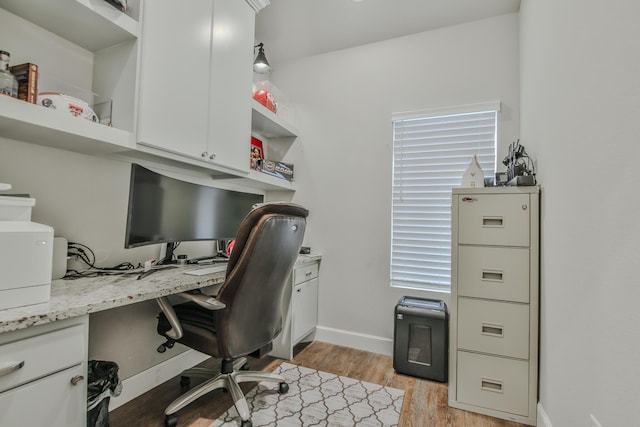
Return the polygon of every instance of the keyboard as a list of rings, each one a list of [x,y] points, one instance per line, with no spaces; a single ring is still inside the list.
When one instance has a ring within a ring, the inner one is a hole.
[[[210,266],[197,268],[190,270],[184,272],[184,274],[190,275],[199,276],[217,273],[226,271],[227,266],[226,262],[221,264],[218,264]]]

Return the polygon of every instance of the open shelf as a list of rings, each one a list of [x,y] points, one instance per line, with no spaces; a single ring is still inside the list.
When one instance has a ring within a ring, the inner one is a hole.
[[[0,125],[2,137],[89,154],[97,154],[110,153],[134,148],[134,139],[132,133],[55,111],[27,102],[0,95]]]
[[[295,191],[297,188],[295,182],[279,178],[254,170],[249,170],[249,179],[253,182],[255,182],[254,186],[261,189],[266,190],[278,190]]]
[[[127,14],[123,13],[103,0],[0,0],[0,7],[90,51],[94,52],[120,43],[124,41],[138,38],[139,32],[139,23]]]
[[[298,130],[294,126],[253,99],[251,100],[252,112],[252,131],[257,133],[266,138],[270,139],[274,138],[293,137],[295,138],[298,134]]]

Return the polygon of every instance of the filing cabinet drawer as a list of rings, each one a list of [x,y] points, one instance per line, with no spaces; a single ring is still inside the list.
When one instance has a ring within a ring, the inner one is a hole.
[[[294,280],[294,285],[296,285],[312,279],[318,277],[318,263],[309,264],[294,268],[294,274],[293,272]]]
[[[458,246],[458,295],[465,296],[529,303],[529,250],[525,248],[508,248],[492,247]]]
[[[529,240],[530,203],[528,194],[471,194],[467,195],[458,195],[458,244],[499,245],[528,247]]]
[[[475,351],[523,359],[528,359],[529,351],[529,305],[511,303],[462,298],[458,298],[458,348]]]
[[[5,344],[0,347],[0,392],[16,386],[64,369],[81,364],[85,359],[85,329],[83,324]]]
[[[523,361],[458,351],[457,382],[457,400],[464,403],[523,416],[528,416],[528,389],[529,367],[527,361]]]

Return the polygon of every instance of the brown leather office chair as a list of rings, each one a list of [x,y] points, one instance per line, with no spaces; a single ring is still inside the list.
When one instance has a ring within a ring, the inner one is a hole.
[[[166,426],[173,426],[177,424],[176,412],[213,389],[223,388],[229,391],[242,421],[242,427],[251,427],[250,413],[243,392],[237,383],[251,381],[272,381],[280,383],[278,392],[286,393],[289,387],[282,376],[260,371],[249,371],[239,370],[246,365],[245,356],[259,352],[261,356],[271,350],[273,340],[282,330],[281,304],[284,290],[302,244],[308,211],[301,206],[284,203],[266,203],[252,210],[242,222],[227,267],[225,281],[215,298],[201,294],[180,294],[191,301],[171,307],[165,296],[157,299],[162,311],[159,317],[157,332],[172,341],[176,341],[213,357],[222,359],[220,373],[196,368],[183,372],[183,376],[196,376],[210,378],[173,401],[165,410]]]

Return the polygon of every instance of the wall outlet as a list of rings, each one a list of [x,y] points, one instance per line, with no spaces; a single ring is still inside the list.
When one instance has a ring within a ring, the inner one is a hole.
[[[593,414],[590,414],[591,426],[594,427],[603,427]]]

